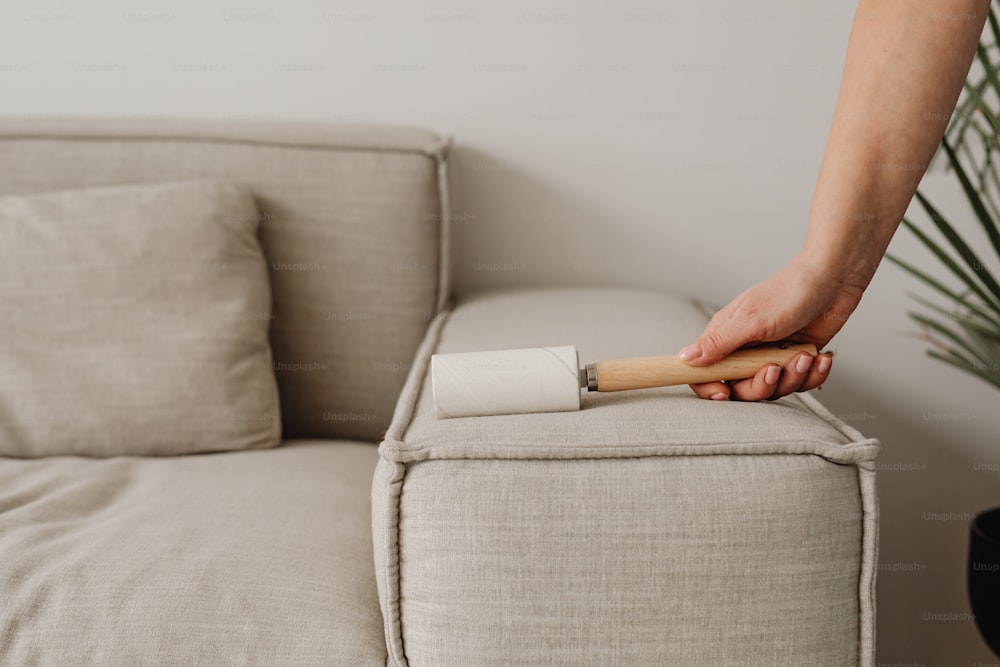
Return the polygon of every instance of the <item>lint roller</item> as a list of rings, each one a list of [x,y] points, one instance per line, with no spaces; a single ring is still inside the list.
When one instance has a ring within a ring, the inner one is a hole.
[[[771,364],[785,365],[799,352],[817,355],[817,347],[811,343],[740,350],[714,364],[701,367],[690,366],[675,355],[616,359],[597,362],[580,369],[577,349],[573,346],[547,347],[494,351],[436,354],[431,357],[432,386],[436,417],[443,418],[580,410],[581,391],[613,392],[723,380],[737,380],[751,377],[764,366]]]

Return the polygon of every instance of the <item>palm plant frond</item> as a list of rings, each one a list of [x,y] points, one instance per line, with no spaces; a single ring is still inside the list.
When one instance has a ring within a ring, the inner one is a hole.
[[[927,355],[975,376],[1000,389],[1000,281],[986,264],[1000,265],[1000,177],[997,172],[1000,149],[1000,19],[991,6],[987,26],[976,54],[976,62],[965,84],[963,95],[944,134],[938,154],[946,160],[946,169],[954,174],[969,207],[967,216],[977,223],[986,243],[965,239],[923,192],[916,192],[916,199],[931,224],[928,229],[907,218],[902,224],[933,256],[942,270],[962,287],[958,290],[951,288],[947,282],[893,255],[886,258],[946,299],[944,306],[917,295],[912,295],[924,312],[909,312],[909,317],[918,324],[923,333],[921,337],[930,344]]]
[[[945,296],[958,305],[963,307],[976,314],[1000,330],[1000,323],[985,310],[970,300],[967,296],[950,289],[941,282],[892,254],[887,254],[885,258],[891,262]]]

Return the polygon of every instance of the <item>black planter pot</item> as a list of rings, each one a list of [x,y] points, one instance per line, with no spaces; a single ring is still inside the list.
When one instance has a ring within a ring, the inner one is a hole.
[[[975,615],[977,627],[988,645],[996,655],[1000,658],[1000,507],[979,514],[972,523],[968,564],[968,592],[972,610]]]

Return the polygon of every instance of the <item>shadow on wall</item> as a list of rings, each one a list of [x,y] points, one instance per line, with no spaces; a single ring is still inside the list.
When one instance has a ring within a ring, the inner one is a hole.
[[[648,276],[665,276],[659,284],[677,285],[678,291],[684,291],[682,254],[663,244],[663,230],[646,230],[633,219],[628,221],[597,203],[594,198],[570,191],[519,165],[513,165],[474,148],[458,144],[454,146],[450,161],[454,204],[451,218],[453,282],[459,294],[488,287],[587,285],[630,287],[654,287]],[[589,167],[599,175],[599,164]]]
[[[877,396],[856,389],[863,384],[841,374],[837,382],[830,382],[818,398],[834,413],[863,432],[882,441],[878,478],[881,521],[877,617],[878,663],[950,667],[962,664],[996,664],[996,660],[979,636],[967,602],[965,577],[970,521],[975,513],[1000,503],[996,474],[962,455],[962,451],[947,442],[934,441],[914,429],[912,416],[898,414]]]

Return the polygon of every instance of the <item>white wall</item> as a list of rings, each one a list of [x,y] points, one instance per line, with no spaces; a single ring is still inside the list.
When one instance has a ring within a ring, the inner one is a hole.
[[[218,3],[177,0],[169,3],[9,1],[0,6],[0,110],[4,114],[233,117],[399,122],[424,126],[455,135],[455,279],[461,290],[516,284],[612,283],[677,289],[720,304],[781,265],[801,243],[813,185],[836,95],[854,5],[771,0],[695,3],[585,1],[432,2],[326,2],[295,0]],[[915,283],[888,265],[879,273],[859,311],[838,340],[834,378],[820,395],[834,410],[884,442],[883,529],[879,609],[880,662],[950,666],[991,660],[970,623],[924,620],[925,613],[964,612],[965,522],[929,520],[928,513],[970,513],[1000,502],[998,476],[976,469],[1000,462],[1000,395],[985,384],[926,359],[904,315]],[[947,177],[936,174],[925,181],[962,230],[975,227]],[[911,239],[899,237],[892,248],[908,258],[926,258]]]

